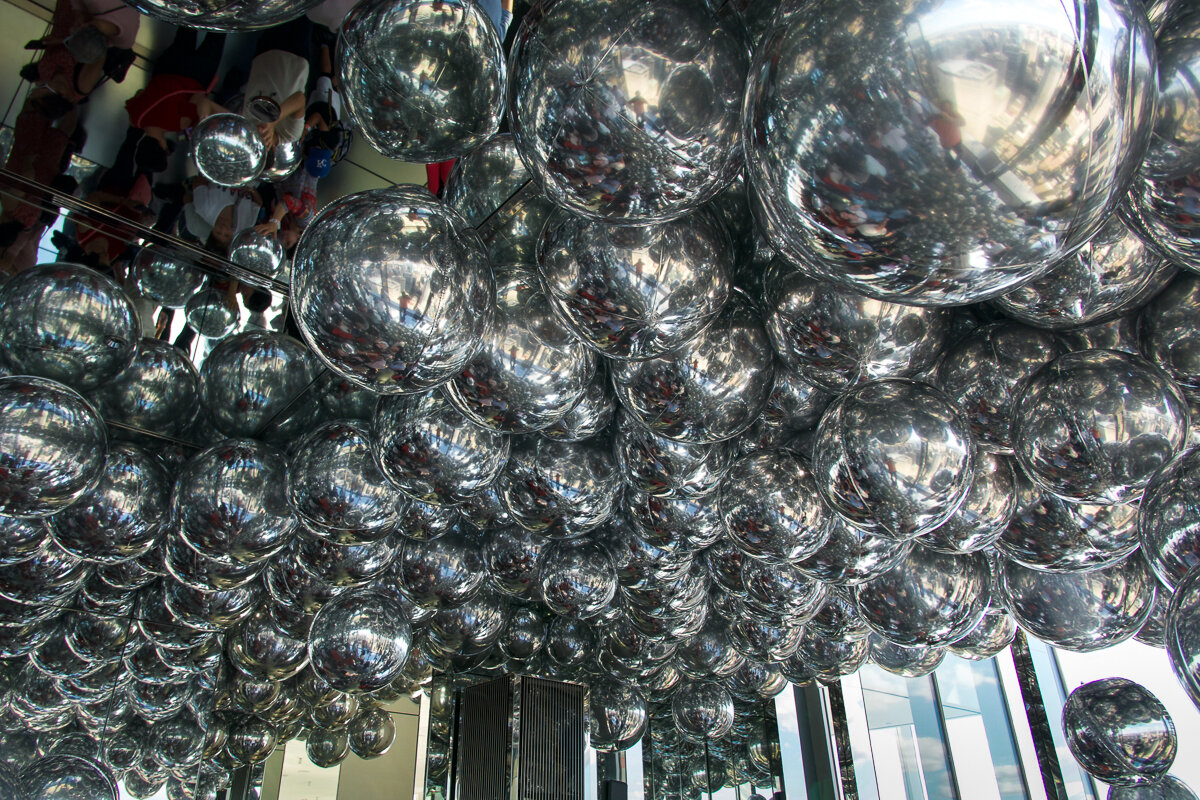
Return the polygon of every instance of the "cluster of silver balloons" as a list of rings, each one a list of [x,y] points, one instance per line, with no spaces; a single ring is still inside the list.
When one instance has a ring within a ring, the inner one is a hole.
[[[927,675],[947,656],[984,660],[1004,650],[1020,629],[1054,646],[1086,653],[1136,637],[1163,649],[1200,706],[1200,457],[1189,408],[1200,396],[1200,228],[1195,227],[1198,138],[1183,101],[1200,39],[1200,11],[1154,14],[1119,0],[1072,6],[1040,0],[1037,27],[1001,2],[966,20],[951,1],[797,0],[782,5],[753,48],[737,5],[678,0],[539,3],[524,19],[506,64],[496,32],[473,0],[364,0],[343,27],[339,58],[348,111],[366,141],[394,158],[459,158],[444,201],[408,185],[350,195],[327,205],[305,230],[291,265],[291,309],[304,340],[238,327],[196,275],[149,258],[136,269],[138,291],[165,304],[183,298],[199,332],[217,341],[198,370],[168,345],[140,338],[134,307],[118,285],[80,266],[42,265],[0,288],[0,508],[0,638],[8,752],[52,751],[36,733],[50,732],[141,791],[199,768],[211,783],[224,765],[261,763],[278,744],[302,733],[315,764],[381,752],[395,733],[380,703],[426,690],[444,712],[454,676],[508,672],[580,681],[592,687],[592,743],[622,749],[640,740],[696,790],[768,772],[779,759],[762,703],[792,682],[834,682],[869,662],[902,676]],[[1081,737],[1120,737],[1097,689],[1066,724]],[[445,764],[446,725],[432,728],[430,774]],[[218,7],[190,24],[238,25]],[[165,18],[176,4],[142,4]]]

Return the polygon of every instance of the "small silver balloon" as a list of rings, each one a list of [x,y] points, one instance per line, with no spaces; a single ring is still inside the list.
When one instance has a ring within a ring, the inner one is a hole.
[[[229,246],[228,260],[261,276],[274,277],[279,273],[285,262],[284,248],[277,237],[260,233],[253,228],[248,228],[235,235]]]
[[[528,598],[539,596],[537,575],[542,555],[549,543],[548,539],[540,534],[514,526],[487,532],[485,536],[484,557],[489,576],[493,585],[500,591],[513,597]]]
[[[305,641],[290,636],[277,625],[265,609],[259,609],[226,634],[225,649],[230,661],[234,666],[256,678],[279,682],[298,674],[308,664],[308,655]]]
[[[556,542],[543,553],[540,560],[538,583],[542,599],[553,613],[577,619],[586,619],[600,614],[614,599],[617,588],[616,572],[610,555],[603,546],[586,537],[577,540]]]
[[[1095,350],[1067,353],[1032,375],[1020,397],[1014,414],[1013,437],[1015,455],[1028,476],[1049,491],[1069,501],[1112,504],[1136,501],[1154,473],[1183,448],[1188,433],[1190,412],[1181,391],[1165,373],[1145,360],[1126,353]]]
[[[298,171],[305,158],[306,154],[303,141],[280,141],[268,152],[266,164],[261,175],[261,179],[277,184],[285,181]]]
[[[545,428],[558,421],[582,399],[595,373],[597,356],[582,345],[554,315],[534,273],[522,266],[497,269],[496,327],[475,356],[446,386],[446,397],[464,414],[478,425],[507,433],[527,433]]]
[[[504,630],[496,643],[506,658],[519,661],[527,661],[540,653],[545,645],[548,627],[545,614],[534,606],[517,606],[510,608]]]
[[[733,462],[734,452],[724,441],[713,444],[695,444],[668,439],[645,427],[629,414],[622,411],[618,414],[613,439],[614,451],[625,482],[635,489],[658,496],[676,496],[680,495],[705,496],[718,488],[723,476]]]
[[[386,157],[424,163],[439,162],[468,154],[497,131],[503,111],[507,75],[501,37],[481,5],[464,0],[365,0],[356,6],[342,24],[338,50],[341,88],[346,110],[360,136]]]
[[[347,692],[370,692],[387,685],[398,675],[408,657],[411,640],[411,633],[408,618],[402,606],[389,594],[371,590],[354,590],[338,596],[325,605],[314,618],[308,641],[308,650],[313,669],[335,689]]]
[[[387,753],[396,737],[396,728],[391,714],[380,708],[372,708],[360,712],[348,726],[349,745],[354,754],[363,759],[377,758]]]
[[[626,410],[653,431],[667,438],[691,443],[704,444],[730,439],[748,428],[763,410],[773,388],[775,365],[764,330],[748,301],[742,295],[734,295],[711,325],[671,354],[643,361],[615,363],[611,371],[617,397]]]
[[[775,351],[785,366],[828,392],[840,393],[863,382],[884,378],[913,376],[934,365],[944,348],[950,331],[951,314],[947,311],[879,301],[811,278],[781,257],[772,260],[763,278],[764,323]]]
[[[589,442],[572,443],[529,436],[514,443],[508,464],[500,474],[497,484],[501,497],[515,522],[522,527],[555,538],[568,538],[582,535],[602,525],[612,515],[621,478],[610,451]]]
[[[190,136],[192,161],[201,176],[216,185],[233,188],[246,186],[256,181],[266,164],[267,150],[266,145],[250,120],[240,114],[228,113],[211,114],[193,126]]]
[[[401,519],[403,497],[384,477],[372,455],[372,436],[367,424],[359,421],[339,420],[325,423],[304,436],[292,446],[293,455],[288,472],[288,500],[302,522],[317,535],[339,544],[360,544],[376,541],[392,533]]]
[[[296,248],[292,269],[291,299],[297,324],[315,353],[338,374],[374,391],[387,394],[424,392],[460,373],[494,325],[494,282],[482,242],[460,216],[418,186],[399,186],[346,196],[326,206],[309,225]],[[415,0],[405,4],[421,10],[429,0]]]
[[[105,426],[94,408],[73,390],[61,384],[38,378],[17,376],[0,378],[0,475],[6,476],[0,483],[0,514],[19,517],[42,517],[52,514],[74,502],[101,478],[108,445]]]
[[[92,395],[105,420],[174,437],[180,436],[192,422],[196,415],[200,385],[199,373],[184,352],[164,340],[143,338],[131,363],[110,381],[97,389]]]
[[[1110,786],[1106,800],[1194,800],[1198,796],[1189,786],[1174,776],[1166,775],[1156,782],[1149,784],[1141,784],[1129,787],[1119,786]]]
[[[1114,214],[1087,244],[1078,251],[1057,263],[1051,271],[996,299],[995,304],[1009,316],[1036,327],[1055,330],[1099,323],[1140,307],[1168,284],[1176,273],[1176,267],[1140,240],[1118,215]]]
[[[1200,448],[1192,448],[1177,456],[1153,477],[1143,496],[1137,512],[1137,529],[1143,555],[1157,576],[1168,588],[1173,589],[1200,564],[1200,520],[1196,513],[1196,499],[1200,490]]]
[[[185,317],[189,325],[202,336],[212,339],[221,339],[233,333],[238,328],[239,318],[236,303],[229,298],[226,292],[213,288],[209,288],[195,293],[185,304]]]
[[[597,364],[597,370],[579,402],[556,422],[540,431],[541,435],[554,439],[570,442],[582,441],[596,436],[608,427],[614,416],[617,404],[605,364]]]
[[[593,748],[603,751],[625,750],[640,741],[647,728],[648,717],[646,699],[634,686],[610,678],[592,682],[588,688],[590,744]]]
[[[275,729],[263,720],[247,715],[231,726],[226,744],[226,750],[233,759],[241,764],[248,766],[264,762],[274,751],[278,741]]]
[[[663,357],[680,348],[714,322],[731,295],[733,266],[730,239],[718,220],[706,212],[669,222],[642,227],[614,227],[560,212],[548,221],[538,252],[538,268],[549,299],[557,313],[583,343],[607,357],[624,361]]]
[[[1003,606],[1001,598],[993,598],[993,603],[979,623],[970,633],[948,645],[947,650],[960,658],[971,660],[986,660],[1007,649],[1014,639],[1017,631],[1016,622]]]
[[[843,395],[830,406],[817,431],[812,465],[820,495],[838,515],[859,528],[899,539],[913,538],[936,528],[950,518],[969,492],[974,478],[976,451],[971,431],[960,413],[941,392],[925,384],[903,379],[887,379],[864,384]]]
[[[1165,775],[1174,762],[1178,747],[1175,724],[1161,701],[1144,686],[1124,678],[1106,678],[1078,686],[1069,695],[1063,708],[1062,722],[1069,749],[1083,769],[1100,780],[1115,786],[1153,784]]]
[[[1155,581],[1136,552],[1122,561],[1085,572],[1054,573],[1034,570],[1009,560],[1004,561],[1000,570],[999,590],[1005,604],[1017,623],[1030,634],[1056,647],[1077,652],[1089,652],[1106,648],[1131,638],[1141,627],[1153,609],[1155,598]]]
[[[815,554],[827,541],[829,534],[825,510],[811,472],[805,463],[787,450],[764,450],[744,456],[735,462],[722,481],[718,508],[732,542],[754,558],[775,562],[797,562]]]
[[[586,621],[556,616],[550,623],[547,634],[546,652],[552,662],[561,668],[568,669],[578,668],[589,662],[594,657],[596,648],[596,634],[591,625]]]
[[[648,9],[628,0],[596,7],[582,0],[561,0],[524,19],[515,39],[511,62],[510,120],[521,156],[554,203],[584,217],[633,224],[679,217],[709,201],[732,181],[740,169],[739,122],[749,45],[737,13],[720,13],[706,5],[673,0]],[[578,75],[590,76],[586,91],[575,91]]]
[[[322,768],[330,768],[338,765],[349,755],[350,749],[349,739],[347,731],[343,729],[333,730],[329,729],[315,728],[309,732],[306,742],[306,754],[309,760],[315,765]]]
[[[1003,456],[980,452],[977,457],[973,481],[963,502],[944,523],[920,537],[920,544],[942,552],[959,553],[975,552],[991,546],[1002,536],[1017,510],[1018,499],[1013,468],[1009,460]]]
[[[358,544],[339,544],[320,538],[304,535],[298,541],[294,552],[300,567],[324,582],[336,587],[348,587],[361,586],[384,574],[394,562],[402,546],[402,538],[397,535],[389,535],[375,541]]]
[[[96,485],[82,495],[75,503],[51,517],[49,523],[50,533],[62,548],[85,560],[102,563],[116,563],[141,556],[159,544],[166,531],[171,515],[171,481],[167,470],[156,457],[135,445],[118,443],[110,447],[102,475]]]
[[[201,368],[201,396],[206,410],[219,431],[226,436],[262,438],[271,426],[283,423],[287,418],[286,413],[309,408],[305,403],[297,401],[319,374],[317,362],[302,343],[290,336],[260,331],[247,331],[223,340],[209,353]]]
[[[1195,329],[1200,322],[1196,306],[1200,299],[1200,276],[1189,272],[1180,276],[1145,306],[1141,315],[1142,349],[1150,360],[1170,375],[1189,398],[1194,401],[1200,397],[1200,336]]]
[[[229,563],[255,564],[281,549],[295,535],[296,519],[287,501],[287,465],[283,454],[271,446],[251,440],[229,440],[199,453],[186,464],[177,481],[173,500],[176,517],[184,540],[203,555]]]
[[[478,531],[463,522],[436,540],[406,540],[397,561],[399,578],[403,592],[417,605],[429,609],[459,605],[467,600],[480,588],[487,576],[485,565],[482,539]]]
[[[21,771],[21,782],[24,786],[24,799],[29,800],[55,800],[59,798],[69,797],[73,800],[118,800],[117,786],[106,769],[93,760],[71,755],[53,755],[37,760]]]
[[[206,273],[183,259],[162,253],[156,248],[145,248],[137,256],[131,269],[131,277],[139,293],[165,307],[174,309],[183,308],[191,297],[204,288],[208,280]]]
[[[895,566],[857,588],[855,596],[856,605],[865,622],[877,633],[892,642],[905,646],[942,646],[957,640],[975,628],[988,607],[990,574],[986,558],[980,553],[951,555],[916,546]]]
[[[914,7],[905,4],[824,0],[795,7],[757,48],[747,84],[743,118],[748,180],[753,187],[756,217],[773,247],[812,274],[882,299],[925,305],[960,305],[1000,295],[1044,273],[1087,242],[1125,191],[1151,135],[1155,66],[1152,32],[1139,8],[1123,2],[1103,3],[1105,43],[1092,49],[1087,87],[1077,88],[1073,54],[1082,46],[1076,18],[1053,0],[1041,0],[1023,11],[965,18],[950,0]],[[943,65],[961,57],[961,67],[945,67],[945,82],[920,79],[922,67],[902,62],[915,46]],[[1004,61],[1013,46],[1028,55],[1029,69],[1007,71],[986,66]],[[948,87],[975,81],[996,89],[971,95]],[[1114,126],[1096,126],[1095,108],[1114,108]],[[1031,13],[1044,23],[1035,32],[1023,25]],[[978,167],[1003,161],[1005,170]],[[1023,111],[1012,115],[1014,100]]]
[[[720,739],[730,731],[734,722],[734,706],[732,698],[727,689],[713,682],[697,681],[682,685],[676,690],[671,703],[672,717],[679,732],[690,741],[700,742]]]
[[[869,647],[867,639],[829,639],[817,633],[806,630],[802,636],[796,653],[793,658],[805,664],[807,668],[813,672],[816,679],[825,684],[836,682],[842,677],[854,673],[865,663],[869,654]]]
[[[936,383],[953,403],[960,408],[981,446],[1002,453],[1012,453],[1011,431],[1017,396],[1030,376],[1065,351],[1063,345],[1052,333],[1011,322],[1001,322],[980,327],[969,333],[950,348],[937,370]]]
[[[497,642],[504,631],[508,616],[508,604],[506,596],[485,587],[464,602],[455,606],[441,609],[430,619],[428,635],[425,641],[431,652],[437,651],[458,656],[470,657],[484,654]]]
[[[1176,587],[1166,614],[1165,638],[1166,648],[1173,671],[1194,704],[1200,709],[1200,570],[1193,570]]]
[[[70,264],[45,264],[20,272],[0,287],[0,361],[11,373],[33,375],[67,384],[78,391],[88,391],[112,379],[133,360],[140,337],[140,326],[135,308],[120,286],[111,279],[88,268]]]
[[[890,536],[867,532],[851,525],[838,516],[828,521],[828,536],[824,545],[814,554],[796,563],[798,569],[813,578],[833,584],[853,586],[866,582],[889,569],[904,558],[912,547],[911,542],[896,540]]]
[[[888,672],[907,678],[921,677],[934,671],[944,660],[946,649],[941,647],[930,647],[925,645],[905,646],[897,644],[876,634],[871,634],[868,640],[870,661]]]

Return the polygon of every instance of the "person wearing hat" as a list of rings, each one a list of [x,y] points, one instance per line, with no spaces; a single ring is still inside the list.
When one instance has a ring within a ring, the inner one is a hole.
[[[280,239],[285,248],[289,247],[290,234],[293,230],[297,235],[304,230],[315,216],[317,207],[317,187],[319,180],[329,174],[333,161],[333,152],[326,148],[316,146],[310,147],[303,167],[278,186],[279,199],[273,211],[272,217],[280,220],[278,230],[283,229],[285,233]]]

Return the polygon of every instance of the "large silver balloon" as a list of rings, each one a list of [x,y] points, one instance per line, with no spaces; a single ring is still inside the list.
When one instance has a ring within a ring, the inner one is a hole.
[[[794,265],[779,257],[772,260],[763,277],[764,321],[771,343],[783,364],[827,391],[839,393],[862,382],[889,377],[909,377],[932,367],[944,348],[950,329],[951,313],[938,309],[928,309],[876,300],[809,277]]]
[[[1140,556],[1135,553],[1122,561],[1085,572],[1054,573],[1034,570],[1010,560],[1004,561],[1000,570],[999,589],[1005,604],[1019,625],[1032,635],[1056,647],[1079,652],[1089,652],[1109,647],[1131,638],[1141,627],[1154,607],[1156,583]]]
[[[431,609],[459,605],[471,597],[480,588],[487,576],[484,559],[483,544],[479,532],[464,522],[436,540],[406,540],[397,562],[399,578],[404,592],[418,606]]]
[[[627,749],[640,741],[647,727],[648,717],[646,699],[636,688],[626,683],[609,678],[593,682],[589,686],[590,746],[602,751]]]
[[[839,516],[828,521],[828,539],[816,553],[796,563],[798,569],[813,578],[833,584],[857,586],[888,570],[907,555],[912,546],[909,541],[897,541],[893,536],[868,532],[853,526]]]
[[[183,308],[192,297],[207,284],[207,276],[205,272],[177,257],[165,254],[156,248],[145,248],[137,256],[131,268],[131,277],[136,288],[139,293],[167,308]]]
[[[507,76],[503,49],[496,29],[481,5],[465,0],[363,0],[342,23],[338,50],[341,88],[346,110],[362,138],[387,157],[417,162],[438,162],[466,155],[497,131],[503,111]]]
[[[506,433],[526,433],[548,427],[566,415],[584,396],[596,371],[597,356],[589,350],[555,317],[534,273],[525,266],[497,269],[497,324],[476,355],[446,387],[446,396],[459,410],[477,424]]]
[[[639,360],[667,356],[712,324],[731,295],[733,256],[728,235],[717,218],[704,211],[684,219],[641,227],[614,227],[560,212],[549,220],[540,245],[537,263],[548,296],[556,312],[585,344],[610,358]]]
[[[1176,588],[1167,610],[1165,632],[1166,649],[1175,675],[1196,706],[1200,709],[1200,570],[1192,570]]]
[[[387,685],[398,675],[408,657],[411,640],[410,624],[404,609],[395,598],[386,593],[370,590],[354,590],[338,596],[325,605],[314,618],[308,641],[309,656],[313,669],[335,689],[347,692],[370,692]]]
[[[1155,98],[1153,37],[1143,15],[1129,3],[1107,0],[1082,19],[1053,0],[967,17],[953,0],[913,6],[904,2],[824,1],[794,5],[757,50],[747,86],[744,125],[748,176],[756,191],[756,214],[772,245],[811,274],[882,299],[928,305],[957,305],[999,295],[1041,274],[1087,242],[1125,190],[1148,140]],[[1027,55],[1018,69],[992,67],[1008,62],[1012,47]],[[1083,85],[1076,55],[1086,46],[1090,54]],[[1110,124],[1099,124],[1099,108],[1111,109]]]
[[[675,692],[671,704],[672,717],[680,733],[689,740],[700,742],[719,739],[729,732],[734,722],[734,704],[728,690],[716,683],[704,681],[696,681],[681,685]]]
[[[200,175],[212,183],[221,186],[236,188],[249,185],[257,180],[266,164],[267,148],[252,122],[241,114],[222,113],[211,115],[195,124],[190,135],[192,161]]]
[[[963,502],[944,523],[921,537],[920,543],[929,548],[950,553],[963,553],[981,550],[994,544],[1004,533],[1017,509],[1017,497],[1014,470],[1008,458],[982,452],[977,457],[973,482]]]
[[[1200,166],[1195,155],[1200,136],[1196,128],[1193,82],[1200,60],[1195,44],[1200,35],[1200,17],[1189,4],[1180,3],[1178,19],[1162,31],[1158,41],[1158,81],[1159,99],[1153,139],[1144,159],[1138,162],[1139,169],[1122,212],[1137,233],[1174,263],[1193,271],[1200,271],[1200,233],[1195,214],[1195,185]]]
[[[657,496],[706,496],[717,488],[733,460],[734,454],[728,444],[721,442],[710,444],[695,444],[668,439],[643,426],[629,414],[621,412],[617,417],[613,440],[614,449],[624,481],[634,489]]]
[[[1016,509],[1008,525],[996,543],[1003,555],[1032,568],[1051,571],[1085,570],[1119,561],[1138,547],[1138,507],[1132,504],[1108,505],[1067,502],[1037,487],[1019,470],[1016,476]]]
[[[1045,489],[1069,501],[1112,504],[1136,501],[1154,473],[1182,449],[1188,433],[1190,412],[1181,391],[1167,375],[1144,359],[1123,352],[1091,350],[1064,354],[1031,376],[1017,403],[1013,423],[1014,452],[1026,474]]]
[[[374,453],[385,477],[409,496],[434,504],[449,504],[483,490],[491,484],[504,467],[509,455],[510,439],[504,434],[473,424],[439,392],[433,391],[420,395],[386,397],[380,401],[372,424]]]
[[[293,454],[288,472],[288,498],[296,514],[306,526],[319,536],[340,544],[350,545],[377,541],[393,532],[401,519],[403,497],[384,477],[372,455],[370,431],[366,422],[339,420],[322,424],[292,445]]]
[[[644,361],[615,363],[611,370],[617,397],[626,410],[653,431],[668,438],[691,443],[712,443],[734,437],[750,426],[762,411],[773,388],[775,365],[767,337],[748,300],[735,294],[710,326],[673,353]]]
[[[612,602],[617,590],[617,576],[610,554],[602,545],[588,538],[557,542],[545,550],[540,559],[538,581],[541,596],[546,605],[557,614],[577,619],[585,619],[598,615]]]
[[[109,278],[90,269],[72,264],[46,264],[21,272],[0,287],[0,363],[12,373],[34,375],[64,383],[80,391],[90,390],[112,379],[133,360],[140,335],[140,327],[134,306],[119,285]]]
[[[360,712],[348,726],[349,745],[355,755],[363,759],[377,758],[387,753],[395,739],[396,733],[395,724],[390,713],[380,708],[373,708]]]
[[[306,754],[309,760],[318,767],[329,768],[338,765],[349,755],[350,749],[349,739],[347,731],[343,729],[332,730],[328,729],[316,728],[309,732],[306,742]]]
[[[515,140],[511,133],[500,133],[456,161],[445,188],[445,201],[480,232],[494,264],[517,264],[532,265],[535,261],[537,240],[553,207],[542,193],[518,155]]]
[[[990,571],[985,557],[978,553],[951,555],[916,546],[898,563],[869,582],[858,587],[855,596],[856,605],[865,622],[877,633],[892,642],[905,646],[939,646],[949,644],[970,632],[980,621],[988,607]]]
[[[613,0],[597,5],[580,0],[560,0],[526,16],[513,44],[509,115],[521,155],[553,202],[579,215],[601,220],[643,222],[679,217],[707,202],[734,179],[741,165],[738,124],[747,64],[747,40],[736,13],[715,13],[708,5],[674,0],[648,8],[630,0]],[[586,86],[580,90],[579,76],[588,76]]]
[[[1017,397],[1030,375],[1066,351],[1054,334],[1011,322],[1001,322],[978,328],[959,340],[949,351],[937,369],[937,384],[951,401],[960,408],[981,446],[1002,453],[1012,453],[1011,429]]]
[[[23,517],[40,517],[50,515],[72,503],[101,478],[107,449],[107,436],[103,422],[93,407],[74,391],[61,384],[38,378],[11,376],[0,378],[0,476],[0,515]]]
[[[996,299],[996,304],[1009,316],[1039,328],[1057,329],[1070,328],[1102,322],[1139,307],[1161,290],[1176,273],[1176,268],[1137,237],[1119,216],[1114,214],[1083,248],[1057,263],[1050,272]]]
[[[239,31],[259,29],[278,25],[300,16],[322,0],[207,0],[203,3],[183,2],[179,0],[135,0],[129,4],[147,15],[173,25],[225,31]]]
[[[252,228],[247,228],[234,236],[229,246],[228,257],[230,261],[260,275],[273,277],[279,273],[285,262],[284,248],[277,237],[260,233]]]
[[[795,562],[811,556],[824,545],[829,536],[826,513],[811,472],[803,461],[787,450],[764,450],[744,456],[736,462],[722,480],[719,508],[726,529],[733,543],[755,558],[776,562]]]
[[[1062,723],[1070,751],[1085,771],[1102,781],[1115,786],[1151,784],[1163,777],[1173,764],[1178,747],[1175,725],[1170,715],[1159,699],[1144,686],[1124,678],[1106,678],[1078,686],[1069,695],[1063,708]]]
[[[1192,401],[1200,397],[1200,335],[1197,331],[1200,320],[1197,304],[1200,300],[1200,276],[1190,273],[1181,275],[1146,306],[1141,315],[1142,348],[1150,360],[1169,374]]]
[[[1137,527],[1143,555],[1159,579],[1172,590],[1200,564],[1200,519],[1196,511],[1196,500],[1200,491],[1200,448],[1192,448],[1174,459],[1155,475],[1148,486],[1138,507]]]
[[[155,456],[134,445],[119,443],[109,449],[103,472],[97,484],[70,506],[51,517],[49,523],[50,532],[60,546],[83,559],[103,563],[115,563],[141,556],[157,545],[165,533],[171,514],[171,481],[166,469]]]
[[[291,298],[297,323],[313,350],[338,374],[374,391],[388,394],[422,392],[459,374],[494,325],[494,283],[482,242],[461,217],[420,188],[404,185],[346,196],[326,206],[306,229],[296,249],[292,269]],[[429,0],[418,0],[413,6],[425,10]]]
[[[160,339],[143,338],[131,363],[110,381],[97,389],[92,396],[106,421],[119,423],[170,436],[180,436],[192,422],[197,412],[200,383],[199,375],[194,365],[181,350]]]
[[[199,453],[186,464],[177,481],[173,501],[181,534],[188,544],[207,557],[229,563],[255,564],[281,549],[293,536],[297,522],[287,499],[287,465],[284,456],[272,446],[250,440],[229,440]]]
[[[975,445],[965,419],[941,392],[925,384],[902,379],[886,379],[861,385],[840,397],[829,407],[817,431],[812,465],[820,495],[842,518],[862,529],[900,539],[911,538],[927,532],[944,523],[962,503],[973,483],[976,455]]]
[[[515,525],[486,533],[484,555],[487,571],[493,585],[500,591],[513,597],[524,598],[539,597],[538,571],[542,555],[549,543],[548,538]]]
[[[515,522],[524,528],[556,538],[579,536],[602,525],[612,513],[621,480],[610,452],[591,443],[572,443],[529,436],[513,445],[510,461],[497,481],[500,494]]]
[[[1011,615],[1003,608],[1003,598],[993,597],[993,603],[977,626],[970,633],[950,644],[946,649],[952,654],[968,660],[984,660],[992,657],[1007,649],[1015,637],[1017,630],[1017,626]]]
[[[201,368],[201,395],[206,411],[221,433],[230,437],[261,437],[273,426],[288,420],[288,412],[314,414],[316,405],[297,401],[319,374],[318,364],[301,342],[286,335],[259,331],[247,331],[223,340],[210,352]],[[293,422],[294,427],[305,427]]]
[[[118,800],[117,787],[107,770],[93,760],[72,755],[53,755],[35,761],[21,771],[21,782],[24,786],[23,800],[55,800],[68,797],[72,800]]]

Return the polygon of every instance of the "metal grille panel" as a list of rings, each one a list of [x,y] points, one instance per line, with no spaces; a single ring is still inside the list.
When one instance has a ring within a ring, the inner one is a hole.
[[[459,800],[504,800],[508,794],[508,770],[510,739],[510,721],[512,709],[512,694],[510,678],[501,678],[465,688],[461,695],[459,739],[457,748]]]
[[[521,719],[517,800],[583,800],[584,794],[585,688],[580,686],[535,678],[525,677],[521,683],[520,711]]]

